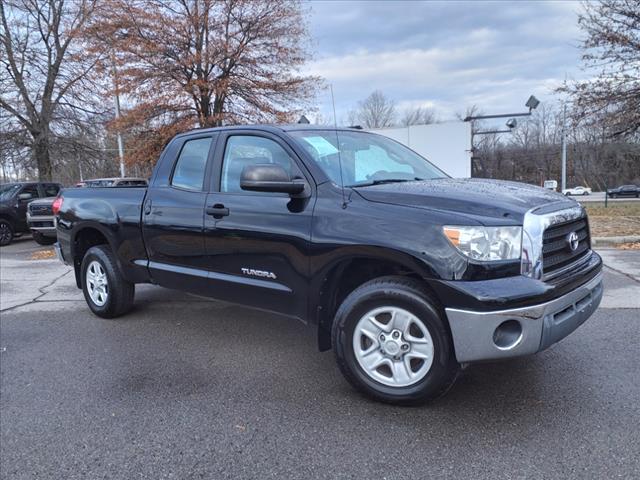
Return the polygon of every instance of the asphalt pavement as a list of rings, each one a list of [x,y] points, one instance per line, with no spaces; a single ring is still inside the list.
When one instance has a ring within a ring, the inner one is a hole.
[[[75,286],[71,270],[53,259],[37,260],[45,250],[26,238],[0,250],[0,479],[260,478],[372,478],[377,479],[480,478],[639,478],[640,460],[640,251],[604,250],[606,292],[601,309],[577,331],[548,350],[532,357],[468,367],[448,395],[430,405],[412,408],[395,407],[369,401],[353,391],[339,373],[331,353],[318,353],[314,329],[289,319],[146,285],[137,290],[135,311],[119,320],[105,320],[92,316]]]

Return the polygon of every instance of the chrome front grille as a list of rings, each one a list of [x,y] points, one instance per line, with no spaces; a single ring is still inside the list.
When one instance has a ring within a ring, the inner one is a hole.
[[[521,273],[526,276],[541,280],[548,280],[556,277],[588,260],[591,254],[588,224],[588,220],[584,208],[577,204],[567,207],[565,201],[560,204],[550,204],[532,209],[525,214],[523,221],[523,229],[521,267]],[[575,251],[571,251],[566,238],[572,231],[578,235],[578,245]]]
[[[29,211],[31,215],[45,216],[49,216],[53,215],[52,209],[52,205],[33,204],[29,204]]]
[[[564,271],[567,267],[571,267],[579,263],[591,254],[588,223],[586,216],[566,222],[551,225],[546,228],[543,233],[542,260],[542,267],[545,278],[549,278]],[[574,232],[577,237],[577,244],[574,243],[575,249],[571,249],[571,243],[568,238]]]

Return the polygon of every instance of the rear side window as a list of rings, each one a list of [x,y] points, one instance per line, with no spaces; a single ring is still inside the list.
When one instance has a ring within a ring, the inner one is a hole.
[[[171,182],[172,186],[186,189],[199,191],[203,189],[205,174],[205,170],[212,139],[212,137],[196,139],[185,142],[178,157]]]
[[[45,184],[44,187],[45,197],[53,197],[58,195],[60,189],[59,185],[53,184]]]

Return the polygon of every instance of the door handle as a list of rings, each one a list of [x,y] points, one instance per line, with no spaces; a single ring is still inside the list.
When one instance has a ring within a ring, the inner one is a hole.
[[[206,208],[206,212],[208,215],[212,215],[214,218],[219,219],[225,216],[229,216],[229,208],[224,207],[224,205],[220,204],[216,204],[214,205]]]
[[[148,201],[147,201],[145,205],[144,212],[145,215],[149,215],[151,213],[152,201],[150,200]]]

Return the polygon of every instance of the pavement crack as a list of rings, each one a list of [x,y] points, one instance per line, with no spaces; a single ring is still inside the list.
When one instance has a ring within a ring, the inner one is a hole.
[[[609,269],[630,279],[637,283],[640,283],[640,280],[634,276],[623,271],[617,269],[605,264],[604,267]]]
[[[70,269],[62,274],[56,277],[50,282],[42,287],[38,287],[39,295],[30,300],[26,302],[3,309],[0,309],[0,312],[6,312],[36,303],[41,298],[48,293],[46,290],[54,285],[58,281],[73,271]]]

